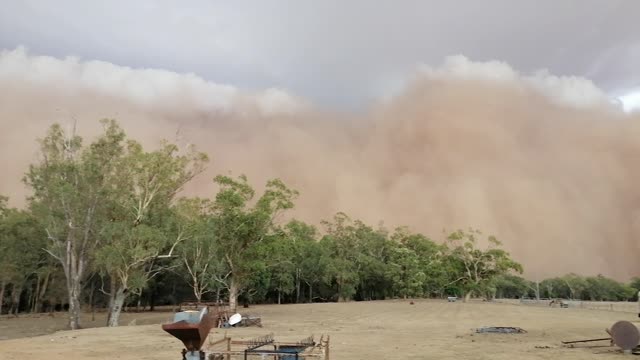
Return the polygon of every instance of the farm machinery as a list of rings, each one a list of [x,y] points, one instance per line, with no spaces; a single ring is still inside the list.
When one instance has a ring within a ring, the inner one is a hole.
[[[216,340],[209,338],[210,331],[215,328],[223,328],[227,329],[233,326],[249,326],[254,325],[262,327],[262,323],[252,323],[250,318],[248,324],[239,313],[228,317],[225,311],[219,309],[210,313],[208,307],[204,307],[200,311],[188,310],[175,313],[172,323],[162,325],[162,329],[181,341],[184,346],[182,353],[182,360],[220,360],[266,358],[282,360],[324,359],[329,360],[329,337],[323,335],[317,342],[312,335],[299,341],[276,341],[272,334],[246,340],[233,340],[225,333],[223,338]]]

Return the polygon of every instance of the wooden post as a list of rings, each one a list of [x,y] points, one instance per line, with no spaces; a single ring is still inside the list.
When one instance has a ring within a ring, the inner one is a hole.
[[[327,335],[326,345],[325,360],[330,360],[330,345],[329,343],[330,337],[331,336]]]
[[[226,360],[230,360],[231,358],[230,352],[231,348],[231,338],[229,337],[225,339],[227,339],[227,352],[228,352],[226,356]],[[226,334],[225,332],[225,336],[226,338]]]

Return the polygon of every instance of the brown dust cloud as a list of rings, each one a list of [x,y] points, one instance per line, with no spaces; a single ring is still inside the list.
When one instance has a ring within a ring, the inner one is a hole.
[[[389,94],[356,115],[320,108],[305,100],[278,89],[251,92],[209,82],[193,74],[180,74],[154,69],[133,69],[98,61],[36,56],[20,48],[0,53],[0,193],[11,197],[12,205],[21,206],[28,191],[20,181],[29,163],[38,160],[36,139],[42,137],[50,123],[59,122],[69,127],[74,121],[80,134],[89,137],[97,132],[99,118],[117,118],[129,135],[152,147],[164,138],[208,152],[212,160],[206,171],[185,189],[188,195],[214,196],[212,178],[217,174],[246,174],[255,186],[277,176],[301,192],[293,215],[314,223],[341,211],[375,226],[381,221],[389,228],[404,224],[441,242],[444,230],[473,227],[497,236],[517,260],[524,264],[527,276],[532,279],[574,272],[588,275],[603,274],[622,280],[639,275],[640,236],[640,125],[640,115],[625,113],[588,79],[555,76],[544,72],[521,74],[502,62],[473,62],[461,56],[449,57],[438,67],[420,65],[402,89]]]

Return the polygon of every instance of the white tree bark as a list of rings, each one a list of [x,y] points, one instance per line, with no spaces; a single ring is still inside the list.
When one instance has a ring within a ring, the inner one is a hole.
[[[127,295],[127,290],[121,286],[119,286],[115,294],[111,303],[111,307],[109,310],[109,316],[107,326],[110,327],[117,327],[119,324],[119,317],[121,313],[123,305]]]
[[[237,303],[238,297],[239,287],[235,278],[233,275],[231,275],[229,289],[229,307],[232,312],[236,312],[237,308]]]

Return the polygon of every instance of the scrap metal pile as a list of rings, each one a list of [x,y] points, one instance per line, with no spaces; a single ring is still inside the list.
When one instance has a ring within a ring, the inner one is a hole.
[[[318,342],[315,341],[313,335],[299,341],[276,341],[271,334],[248,340],[233,340],[226,336],[216,341],[211,341],[206,353],[210,355],[209,360],[218,360],[240,358],[244,359],[257,358],[261,359],[270,358],[284,360],[321,359],[330,360],[329,343],[329,336],[322,335]]]
[[[224,302],[202,302],[188,301],[180,304],[179,311],[182,312],[194,311],[205,306],[207,308],[214,318],[214,327],[219,328],[242,327],[255,326],[262,327],[261,316],[253,314],[244,314],[233,312],[229,309],[229,304]]]

